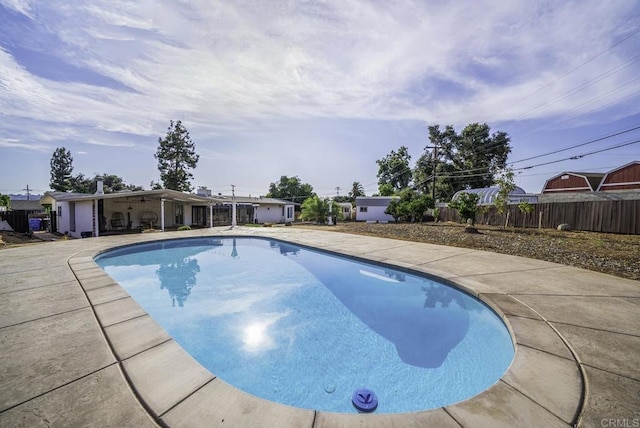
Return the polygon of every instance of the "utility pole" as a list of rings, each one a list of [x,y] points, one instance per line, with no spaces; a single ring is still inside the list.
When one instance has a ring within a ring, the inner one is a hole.
[[[34,189],[30,189],[28,183],[26,187],[26,188],[21,190],[25,190],[27,193],[27,200],[30,200],[30,191]]]
[[[434,204],[435,202],[435,197],[436,175],[436,171],[438,158],[437,157],[437,146],[434,142],[434,146],[428,146],[425,148],[431,148],[433,149],[432,154],[433,165],[432,174],[432,197]]]
[[[339,186],[335,188],[336,190],[337,197],[339,197],[339,191],[341,190],[341,186],[340,188]]]

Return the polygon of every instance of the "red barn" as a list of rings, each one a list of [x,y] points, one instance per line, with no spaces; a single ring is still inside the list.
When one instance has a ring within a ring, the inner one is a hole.
[[[598,191],[627,190],[640,189],[640,161],[635,161],[610,171],[605,175],[597,189]]]
[[[600,183],[605,175],[604,173],[574,172],[564,172],[546,181],[542,191],[542,193],[575,192],[592,192],[598,189]]]

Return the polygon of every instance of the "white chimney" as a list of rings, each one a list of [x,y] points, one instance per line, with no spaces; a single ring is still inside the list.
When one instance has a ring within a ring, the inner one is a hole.
[[[97,189],[95,194],[98,195],[104,195],[103,181],[103,177],[99,176],[97,176],[96,179]]]

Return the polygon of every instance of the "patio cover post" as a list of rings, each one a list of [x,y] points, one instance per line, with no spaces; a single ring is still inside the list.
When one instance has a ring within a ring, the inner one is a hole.
[[[210,224],[210,228],[213,228],[213,204],[209,204],[209,208]]]
[[[99,204],[98,199],[94,199],[93,202],[93,216],[94,220],[93,227],[93,236],[95,237],[99,237],[99,226],[101,222],[101,220],[99,217],[98,206]]]
[[[231,226],[232,228],[236,226],[237,226],[236,208],[235,191],[235,187],[236,186],[232,185],[232,222]]]
[[[161,231],[164,232],[165,230],[165,214],[164,210],[165,204],[165,200],[163,197],[161,200]]]

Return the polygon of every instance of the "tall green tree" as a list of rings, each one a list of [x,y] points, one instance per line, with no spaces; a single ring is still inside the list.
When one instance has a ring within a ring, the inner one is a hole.
[[[510,137],[504,132],[496,132],[492,133],[488,124],[473,123],[468,125],[459,133],[450,124],[442,130],[439,125],[429,126],[429,137],[431,145],[426,147],[425,151],[417,161],[413,171],[416,187],[424,192],[435,194],[435,200],[449,201],[455,193],[463,189],[490,187],[495,183],[495,177],[498,172],[506,167],[507,155],[511,152]]]
[[[73,159],[70,151],[63,147],[58,147],[54,152],[50,161],[50,188],[56,191],[66,192],[71,190],[72,186]]]
[[[0,206],[8,207],[6,208],[9,209],[10,207],[10,195],[1,194],[0,192]]]
[[[314,221],[321,224],[325,223],[330,215],[336,217],[340,220],[343,219],[343,215],[338,204],[334,201],[328,198],[321,198],[316,195],[313,195],[305,200],[302,204],[300,219],[304,221]]]
[[[281,176],[279,181],[270,183],[269,190],[266,196],[268,197],[282,199],[297,202],[305,201],[308,198],[313,195],[313,187],[309,184],[303,183],[298,176],[291,177],[285,176]]]
[[[378,165],[378,171],[377,175],[379,188],[386,184],[391,185],[395,191],[399,191],[408,187],[412,177],[412,172],[409,166],[411,157],[406,146],[401,146],[397,152],[393,150],[382,159],[375,161]]]
[[[509,195],[515,190],[516,186],[514,179],[514,174],[512,168],[506,168],[500,172],[496,180],[496,183],[498,187],[498,192],[493,204],[499,214],[506,214],[505,225],[505,229],[508,225],[510,211],[508,211],[509,199]]]
[[[359,182],[355,181],[352,183],[352,187],[348,194],[351,199],[351,200],[355,205],[356,197],[365,196],[365,193],[363,185]]]
[[[169,189],[188,192],[194,189],[190,182],[193,176],[190,170],[196,168],[200,156],[195,152],[195,145],[191,139],[188,131],[182,124],[180,120],[174,123],[171,119],[165,138],[158,138],[158,149],[154,156],[158,161],[158,167],[160,174],[160,179],[164,188]]]
[[[408,188],[403,190],[399,194],[399,198],[394,198],[390,203],[385,211],[385,213],[393,216],[395,221],[404,220],[402,221],[418,222],[422,223],[425,211],[429,208],[434,208],[434,203],[430,196],[425,194],[422,194],[412,189]]]

